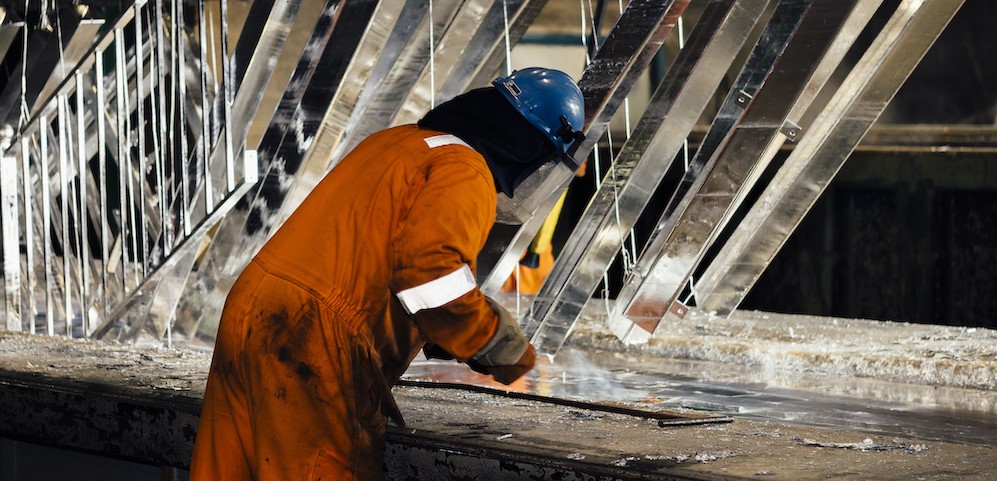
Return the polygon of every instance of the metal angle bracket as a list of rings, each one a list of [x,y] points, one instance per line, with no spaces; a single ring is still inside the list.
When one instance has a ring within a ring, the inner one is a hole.
[[[753,98],[751,94],[743,90],[740,90],[735,98],[735,105],[739,107],[743,110],[747,108]]]
[[[786,119],[780,129],[779,132],[783,135],[790,141],[795,142],[802,136],[803,130],[799,125],[792,121],[788,119]]]

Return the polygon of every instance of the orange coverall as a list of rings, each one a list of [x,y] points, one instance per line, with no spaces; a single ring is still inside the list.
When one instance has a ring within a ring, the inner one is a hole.
[[[426,342],[432,342],[464,361],[474,356],[496,333],[498,318],[474,283],[475,261],[494,220],[496,191],[490,171],[481,155],[453,136],[408,125],[385,130],[368,138],[327,175],[242,273],[227,298],[218,332],[191,469],[190,480],[320,480],[382,479],[383,434],[387,415],[401,422],[389,390]]]

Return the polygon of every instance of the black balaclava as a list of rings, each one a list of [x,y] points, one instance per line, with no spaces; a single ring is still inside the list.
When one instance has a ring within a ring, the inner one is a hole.
[[[559,153],[553,143],[537,128],[527,121],[493,86],[470,91],[436,107],[417,123],[420,127],[449,133],[457,136],[482,155],[491,171],[498,191],[512,197],[514,188],[543,164],[556,158]]]

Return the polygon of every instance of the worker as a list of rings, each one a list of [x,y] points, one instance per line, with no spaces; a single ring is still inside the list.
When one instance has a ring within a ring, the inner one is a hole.
[[[568,147],[582,139],[583,98],[576,84],[562,71],[531,67],[494,80],[491,86],[470,91],[432,109],[417,125],[402,125],[373,134],[354,149],[316,187],[242,272],[226,299],[217,335],[191,467],[190,480],[381,480],[386,418],[404,424],[389,390],[424,346],[428,355],[451,356],[507,385],[531,370],[536,354],[511,314],[478,291],[474,274],[476,260],[496,215],[496,192],[515,197],[517,185],[545,164],[565,159]]]

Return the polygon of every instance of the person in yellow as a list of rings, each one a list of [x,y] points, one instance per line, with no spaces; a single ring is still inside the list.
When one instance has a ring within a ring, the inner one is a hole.
[[[228,295],[219,327],[191,467],[190,480],[381,480],[385,418],[404,423],[389,390],[421,349],[457,359],[507,385],[533,368],[535,352],[511,315],[477,290],[474,264],[495,218],[497,191],[512,197],[518,184],[545,163],[560,160],[571,143],[581,139],[584,100],[576,84],[564,72],[532,67],[495,80],[491,87],[474,90],[432,109],[418,124],[395,127],[370,136],[326,176],[244,270]]]

